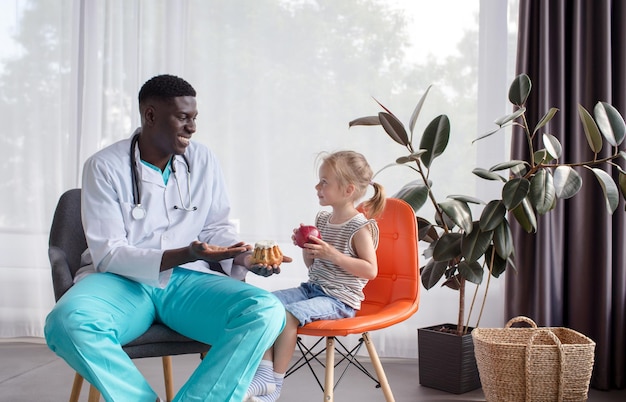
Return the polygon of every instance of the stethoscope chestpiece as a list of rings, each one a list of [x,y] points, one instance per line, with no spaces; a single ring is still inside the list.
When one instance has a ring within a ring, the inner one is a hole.
[[[145,218],[146,216],[146,211],[144,207],[140,204],[137,204],[132,208],[131,213],[132,217],[137,220],[141,220]]]

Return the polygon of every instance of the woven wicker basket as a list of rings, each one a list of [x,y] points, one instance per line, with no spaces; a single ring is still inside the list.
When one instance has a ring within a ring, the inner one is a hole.
[[[586,401],[594,360],[595,343],[587,337],[571,329],[555,327],[538,328],[534,321],[526,317],[520,316],[510,320],[504,328],[477,328],[472,331],[476,360],[486,401],[524,402]],[[515,322],[527,322],[531,328],[511,328]]]

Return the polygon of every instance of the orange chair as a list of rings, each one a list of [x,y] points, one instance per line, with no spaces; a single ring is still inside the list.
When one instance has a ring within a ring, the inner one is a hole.
[[[315,321],[298,329],[298,334],[322,337],[311,348],[307,348],[299,336],[298,344],[303,356],[291,366],[285,375],[288,376],[305,365],[309,367],[323,391],[325,402],[333,401],[333,392],[336,385],[334,378],[334,369],[345,360],[347,364],[343,374],[351,364],[356,367],[375,381],[382,389],[387,402],[395,401],[377,353],[369,335],[370,331],[386,328],[409,318],[418,310],[420,282],[417,249],[416,219],[413,209],[405,202],[399,199],[389,198],[382,214],[377,220],[380,233],[379,245],[377,250],[378,274],[376,278],[368,283],[364,290],[365,298],[361,309],[354,318]],[[356,354],[364,342],[377,375],[378,381],[356,360]],[[361,334],[358,345],[350,351],[335,337],[351,335]],[[316,361],[325,367],[325,379],[323,387],[311,365],[311,361]],[[325,349],[313,353],[313,349],[325,338]],[[325,351],[326,355],[325,364],[316,357]],[[341,360],[335,365],[335,351],[342,355]],[[335,350],[335,340],[341,346],[342,350]]]

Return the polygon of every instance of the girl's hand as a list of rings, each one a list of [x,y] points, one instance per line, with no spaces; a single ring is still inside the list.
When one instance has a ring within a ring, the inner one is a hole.
[[[334,258],[341,254],[337,249],[330,244],[316,237],[311,236],[308,243],[304,244],[303,253],[305,258],[315,259],[319,258],[327,260],[334,263],[335,262]]]
[[[306,225],[304,223],[300,223],[299,227],[293,229],[291,238],[293,245],[298,246],[297,242],[296,241],[296,234],[299,230],[300,226],[301,227]]]

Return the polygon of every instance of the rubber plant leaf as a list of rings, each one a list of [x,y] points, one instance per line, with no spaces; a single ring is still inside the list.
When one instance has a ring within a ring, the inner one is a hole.
[[[395,117],[395,116],[391,111],[375,98],[373,98],[376,103],[389,114]]]
[[[439,237],[438,233],[435,227],[427,220],[421,217],[417,217],[418,235],[418,239],[428,243],[432,243],[436,241]]]
[[[447,198],[448,198],[460,201],[467,203],[470,203],[479,205],[483,205],[486,203],[485,202],[475,197],[468,196],[464,195],[448,195]]]
[[[535,214],[530,203],[528,199],[524,199],[518,206],[511,210],[514,216],[518,222],[527,233],[536,232],[537,228],[537,222]]]
[[[499,226],[494,230],[493,238],[493,242],[498,256],[505,260],[512,255],[514,249],[513,244],[513,239],[509,224],[507,220],[503,219]]]
[[[515,105],[520,106],[524,105],[531,91],[532,85],[531,81],[528,75],[522,74],[515,78],[510,87],[508,96],[511,103]]]
[[[396,142],[404,146],[408,146],[409,142],[408,136],[404,127],[400,121],[393,115],[389,113],[384,112],[380,112],[379,117],[381,124],[389,136]]]
[[[594,108],[594,117],[600,131],[608,143],[615,147],[621,144],[626,134],[626,125],[624,119],[616,108],[605,102],[598,102]]]
[[[543,163],[547,163],[553,160],[552,156],[548,153],[546,149],[541,149],[534,152],[534,161],[535,165],[541,164]]]
[[[422,283],[424,287],[428,290],[435,286],[443,276],[447,267],[447,262],[439,262],[432,259],[423,267],[420,274]]]
[[[505,272],[507,265],[507,260],[502,258],[496,253],[493,257],[493,265],[491,268],[491,275],[496,278],[499,278],[500,275]],[[491,261],[493,250],[493,246],[490,246],[485,254],[485,258],[487,261],[488,267],[492,260]]]
[[[511,160],[509,161],[497,164],[493,166],[488,170],[492,172],[497,171],[498,171],[515,168],[518,168],[519,165],[525,165],[529,164],[525,161],[521,160]]]
[[[561,157],[562,153],[562,147],[560,141],[554,136],[545,132],[543,135],[543,142],[546,150],[553,159],[557,159]]]
[[[518,109],[513,113],[502,117],[493,122],[502,128],[505,124],[516,119],[525,113],[526,109],[525,107],[521,107]]]
[[[433,259],[436,261],[448,261],[453,260],[457,258],[461,255],[461,251],[462,233],[444,233],[439,239],[436,243],[434,247],[433,254]]]
[[[477,141],[490,136],[496,133],[502,129],[511,125],[513,124],[508,124],[510,125],[502,126],[501,126],[493,130],[488,132],[473,140],[472,139],[472,144]]]
[[[449,199],[438,204],[441,209],[449,218],[467,234],[471,233],[473,228],[472,217],[471,211],[467,203],[453,199]]]
[[[481,214],[479,222],[481,231],[491,231],[496,229],[502,222],[505,218],[506,213],[506,209],[503,203],[499,200],[492,200],[486,205]]]
[[[405,201],[412,207],[415,212],[419,211],[428,199],[429,188],[421,181],[412,181],[412,182],[405,184],[397,193],[393,195],[393,198],[397,198],[401,199]]]
[[[349,122],[349,127],[356,126],[368,126],[381,125],[380,120],[378,116],[366,116],[368,117],[363,117],[355,119]]]
[[[453,275],[445,280],[442,285],[442,287],[447,287],[452,290],[457,291],[460,289],[460,279],[461,281],[460,275]]]
[[[510,168],[510,173],[514,176],[524,176],[527,172],[528,171],[527,166],[530,166],[530,164],[525,163],[523,164],[516,165]]]
[[[620,170],[618,176],[618,181],[620,190],[623,198],[626,199],[626,173]]]
[[[511,210],[517,207],[527,196],[529,192],[530,188],[530,183],[528,179],[522,178],[514,178],[506,183],[503,187],[502,192],[502,199],[505,206],[507,210]]]
[[[602,137],[599,131],[598,127],[592,117],[589,113],[582,105],[578,105],[578,110],[580,119],[583,125],[583,127],[587,140],[589,146],[593,152],[597,154],[601,151],[602,147]]]
[[[434,218],[435,218],[435,222],[441,227],[446,227],[451,230],[455,228],[456,226],[455,222],[446,214],[445,213],[441,214],[435,213]]]
[[[448,117],[445,115],[439,115],[431,121],[424,131],[420,144],[419,149],[425,149],[426,151],[421,158],[422,161],[427,168],[430,168],[432,161],[437,157],[443,153],[447,146],[449,140],[450,130],[450,123]]]
[[[555,194],[558,199],[569,199],[579,192],[582,187],[583,183],[581,176],[572,167],[566,166],[560,166],[555,169],[554,174],[553,181],[555,189]]]
[[[479,285],[482,283],[483,275],[483,270],[480,264],[475,261],[470,262],[466,261],[461,261],[458,266],[459,275],[466,279],[468,281],[477,285]]]
[[[514,249],[510,257],[506,260],[508,265],[508,266],[512,267],[514,271],[517,271],[517,269],[515,261],[515,252]]]
[[[533,137],[537,131],[548,123],[560,109],[552,107],[542,118],[536,126],[534,130],[533,129]]]
[[[415,125],[427,95],[431,89],[432,85],[429,85],[424,94],[422,95],[412,113],[409,123],[409,129],[412,136],[414,129]]]
[[[607,211],[611,214],[616,210],[619,203],[619,194],[617,186],[610,175],[602,169],[596,168],[587,168],[592,171],[600,184],[603,190],[605,197]]]
[[[396,159],[396,164],[405,164],[414,162],[418,160],[422,154],[426,152],[425,150],[419,150],[416,152],[406,156],[402,156]]]
[[[530,182],[530,188],[529,197],[532,204],[540,215],[542,215],[552,210],[555,206],[556,193],[552,174],[546,169],[541,169],[533,176]]]
[[[472,173],[481,178],[488,180],[499,180],[503,182],[507,182],[505,178],[497,174],[485,169],[481,168],[476,168],[472,170]]]
[[[415,152],[410,155],[409,156],[410,159],[416,161],[414,160],[419,160],[422,154],[423,154],[427,151],[423,149],[421,149],[416,152]]]
[[[484,232],[480,230],[478,222],[475,222],[475,226],[472,231],[464,236],[462,242],[461,252],[466,261],[472,262],[477,260],[482,257],[491,243],[493,232],[491,231]]]

